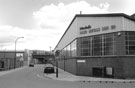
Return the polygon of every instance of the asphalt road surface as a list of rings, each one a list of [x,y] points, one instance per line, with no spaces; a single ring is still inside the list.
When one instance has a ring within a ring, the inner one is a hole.
[[[78,88],[78,85],[79,83],[68,82],[55,80],[50,79],[46,78],[44,78],[42,77],[43,73],[43,66],[39,65],[38,65],[34,67],[25,67],[24,69],[20,69],[14,72],[4,75],[0,76],[0,88]],[[41,75],[41,77],[37,76],[40,75]]]
[[[0,76],[0,88],[135,88],[135,83],[105,83],[93,82],[89,83],[91,82],[76,82],[62,81],[50,79],[43,77],[43,66],[41,65],[37,65],[34,67],[25,67],[24,69],[20,69],[14,72]]]

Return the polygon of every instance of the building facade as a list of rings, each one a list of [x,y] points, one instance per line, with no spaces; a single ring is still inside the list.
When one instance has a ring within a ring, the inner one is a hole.
[[[8,70],[12,69],[17,68],[28,65],[28,56],[26,52],[24,51],[15,51],[17,52],[13,51],[0,51],[0,70]]]
[[[65,32],[56,46],[55,49],[60,51],[59,60],[58,58],[59,63],[59,67],[69,72],[77,75],[90,76],[101,77],[122,78],[122,79],[135,78],[135,27],[135,19],[125,14],[121,13],[118,13],[114,14],[79,14],[75,16]]]

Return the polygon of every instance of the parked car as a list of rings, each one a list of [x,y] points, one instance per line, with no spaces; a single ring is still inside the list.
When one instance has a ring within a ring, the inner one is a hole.
[[[34,65],[35,64],[31,63],[30,62],[29,67],[34,67]]]
[[[46,64],[44,67],[44,73],[54,73],[55,71],[53,70],[55,70],[53,65],[51,64]]]

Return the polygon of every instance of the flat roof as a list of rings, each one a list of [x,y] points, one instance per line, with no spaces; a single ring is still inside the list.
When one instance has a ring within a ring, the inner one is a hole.
[[[130,20],[135,21],[135,17],[134,19],[133,17],[123,13],[109,13],[107,14],[76,14],[71,22],[62,36],[57,44],[54,49],[55,50],[62,39],[72,24],[77,17],[124,17]]]

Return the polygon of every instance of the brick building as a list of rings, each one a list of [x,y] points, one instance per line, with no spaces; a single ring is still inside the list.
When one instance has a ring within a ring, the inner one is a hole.
[[[16,51],[16,64],[15,61],[15,52],[13,51],[0,51],[0,70],[5,70],[12,69],[16,67],[16,68],[26,65],[28,65],[28,56],[26,52],[24,51]]]
[[[135,27],[135,19],[132,17],[122,13],[116,13],[112,14],[79,14],[74,17],[70,24],[58,43],[55,48],[55,51],[59,50],[60,52],[59,58],[58,63],[59,61],[59,67],[71,73],[78,75],[88,76],[103,77],[122,78],[122,79],[135,78]]]

